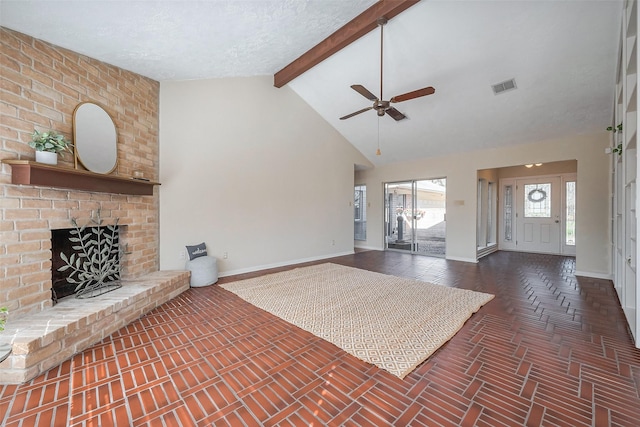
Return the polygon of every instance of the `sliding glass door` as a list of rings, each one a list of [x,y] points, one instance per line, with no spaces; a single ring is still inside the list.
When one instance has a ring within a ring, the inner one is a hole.
[[[415,181],[407,181],[403,182],[391,183],[385,185],[385,192],[386,196],[385,207],[385,248],[413,252],[415,249],[415,243],[416,237],[414,233],[415,228],[413,219],[415,202]]]
[[[446,178],[439,179],[403,181],[385,184],[385,249],[403,251],[419,254],[445,257],[446,229],[445,215],[446,211]]]

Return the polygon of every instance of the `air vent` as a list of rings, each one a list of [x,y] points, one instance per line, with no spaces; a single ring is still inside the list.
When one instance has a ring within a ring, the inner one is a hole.
[[[495,95],[502,93],[506,91],[512,90],[517,88],[515,81],[515,79],[511,79],[494,85],[491,85]]]

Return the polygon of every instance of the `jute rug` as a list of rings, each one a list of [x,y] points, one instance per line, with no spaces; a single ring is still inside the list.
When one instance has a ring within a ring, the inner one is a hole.
[[[494,297],[489,294],[454,288],[352,268],[334,264],[327,263],[220,285],[248,302],[330,342],[360,359],[377,366],[399,377],[403,378],[453,336],[471,315]]]

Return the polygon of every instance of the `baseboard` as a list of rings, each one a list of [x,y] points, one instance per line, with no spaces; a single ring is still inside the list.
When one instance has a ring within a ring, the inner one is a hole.
[[[354,251],[347,251],[338,253],[330,254],[314,257],[285,261],[277,263],[268,264],[239,269],[224,271],[219,273],[219,277],[224,277],[264,270],[286,266],[321,260],[336,257],[354,254]],[[459,257],[446,257],[447,260],[466,262],[473,263],[478,263],[478,260],[474,259]],[[380,248],[360,246],[357,248],[361,249],[380,250]]]
[[[471,263],[478,263],[478,260],[469,258],[457,257],[447,256],[446,258],[447,260],[458,261],[466,262]]]
[[[369,246],[364,246],[354,245],[355,248],[360,249],[371,250],[375,250],[379,251],[384,250],[384,248]]]
[[[595,278],[601,279],[612,280],[613,278],[614,277],[610,274],[602,273],[589,272],[585,271],[579,271],[577,270],[574,272],[575,276],[581,276]]]
[[[319,256],[293,260],[290,260],[277,263],[268,264],[233,270],[224,271],[219,273],[219,277],[233,276],[233,275],[249,273],[274,268],[293,265],[321,260],[336,257],[355,254],[353,250],[349,251]]]

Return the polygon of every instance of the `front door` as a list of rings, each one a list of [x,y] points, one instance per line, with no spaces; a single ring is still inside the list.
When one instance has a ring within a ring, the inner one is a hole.
[[[560,237],[562,225],[561,220],[561,198],[560,177],[546,177],[542,178],[533,178],[516,180],[516,215],[517,237],[516,246],[519,251],[559,254],[561,241]]]

